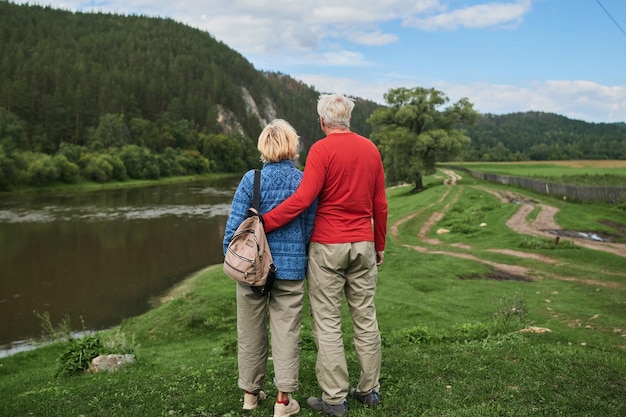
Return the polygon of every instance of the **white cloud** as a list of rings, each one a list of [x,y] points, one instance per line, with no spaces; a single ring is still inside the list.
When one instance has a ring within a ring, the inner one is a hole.
[[[555,113],[574,119],[579,119],[591,122],[626,122],[626,86],[604,86],[597,83],[582,80],[576,81],[551,80],[543,82],[537,81],[521,87],[516,85],[480,83],[458,84],[441,82],[435,83],[428,83],[423,80],[411,80],[403,79],[400,83],[398,78],[376,81],[361,82],[353,78],[324,76],[319,74],[302,74],[293,76],[323,92],[336,92],[369,99],[384,105],[383,95],[391,88],[405,87],[410,88],[418,87],[435,88],[446,94],[450,100],[449,105],[466,96],[474,105],[474,109],[482,113],[505,114],[517,112],[538,111]]]
[[[525,15],[529,13],[532,7],[532,0],[518,0],[513,3],[490,3],[471,6],[423,18],[415,17],[405,19],[405,24],[419,29],[432,31],[441,29],[452,30],[462,27],[471,29],[505,25],[509,26],[519,24]]]
[[[390,88],[383,84],[369,83],[363,83],[353,78],[347,77],[336,77],[323,74],[299,74],[297,75],[291,75],[295,78],[300,80],[306,84],[312,86],[321,93],[336,93],[358,97],[371,100],[384,105],[383,94]]]
[[[348,35],[348,39],[353,42],[359,44],[371,46],[382,46],[388,44],[393,43],[398,41],[398,36],[394,34],[386,33],[382,33],[378,30],[369,33],[365,32],[358,32],[352,33]]]
[[[478,111],[484,113],[503,114],[515,112],[538,111],[555,113],[574,119],[579,119],[592,122],[626,122],[626,86],[604,86],[593,82],[581,80],[576,81],[556,80],[547,81],[536,81],[524,86],[519,86],[499,84],[475,83],[464,85],[441,84],[441,90],[447,93],[452,100],[457,100],[462,97],[468,97]]]

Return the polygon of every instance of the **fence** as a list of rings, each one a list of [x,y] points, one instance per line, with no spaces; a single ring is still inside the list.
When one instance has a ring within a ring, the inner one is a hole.
[[[567,199],[574,201],[600,201],[614,204],[618,204],[626,201],[626,187],[600,186],[579,186],[566,184],[546,182],[529,178],[478,172],[472,171],[464,167],[453,166],[452,169],[460,170],[468,173],[473,177],[487,181],[510,185],[513,185],[540,193],[556,197]]]

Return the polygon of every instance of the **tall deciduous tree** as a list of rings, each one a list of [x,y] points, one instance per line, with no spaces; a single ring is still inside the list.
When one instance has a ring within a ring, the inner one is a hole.
[[[462,130],[462,124],[472,124],[478,116],[470,100],[463,98],[448,107],[443,107],[450,100],[444,93],[435,89],[417,87],[412,89],[403,88],[391,89],[385,95],[388,106],[377,108],[368,120],[373,126],[372,140],[379,146],[385,167],[387,180],[391,183],[411,182],[415,184],[414,192],[423,190],[422,176],[435,173],[435,163],[451,159],[459,153],[463,145],[469,143],[470,139]]]

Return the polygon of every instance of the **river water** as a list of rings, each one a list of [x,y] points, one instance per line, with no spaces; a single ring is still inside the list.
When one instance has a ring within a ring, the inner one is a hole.
[[[26,341],[40,337],[43,331],[39,315],[47,313],[55,326],[67,317],[74,330],[99,330],[120,324],[123,319],[141,314],[151,308],[151,301],[193,272],[223,261],[222,242],[224,228],[235,188],[239,177],[163,185],[84,192],[11,194],[0,194],[0,356]]]

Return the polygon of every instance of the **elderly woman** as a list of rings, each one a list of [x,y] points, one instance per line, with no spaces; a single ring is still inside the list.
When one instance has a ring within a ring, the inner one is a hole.
[[[274,417],[287,417],[298,413],[300,409],[298,402],[290,396],[299,386],[299,367],[301,343],[300,334],[304,287],[307,265],[307,246],[311,235],[317,201],[292,221],[267,236],[276,269],[276,277],[270,296],[259,296],[244,284],[237,283],[238,368],[239,372],[238,386],[245,391],[243,409],[250,410],[257,408],[259,400],[265,399],[263,387],[270,348],[267,323],[269,310],[269,326],[271,333],[271,350],[273,359],[276,387],[278,391],[274,411]],[[293,160],[297,155],[299,138],[294,128],[284,120],[276,119],[264,128],[258,139],[258,148],[264,163],[261,173],[260,214],[269,211],[291,195],[298,187],[304,174],[294,166]],[[250,170],[243,176],[234,195],[231,213],[227,221],[223,243],[225,253],[229,241],[240,223],[246,218],[248,209],[252,204],[254,171]]]

